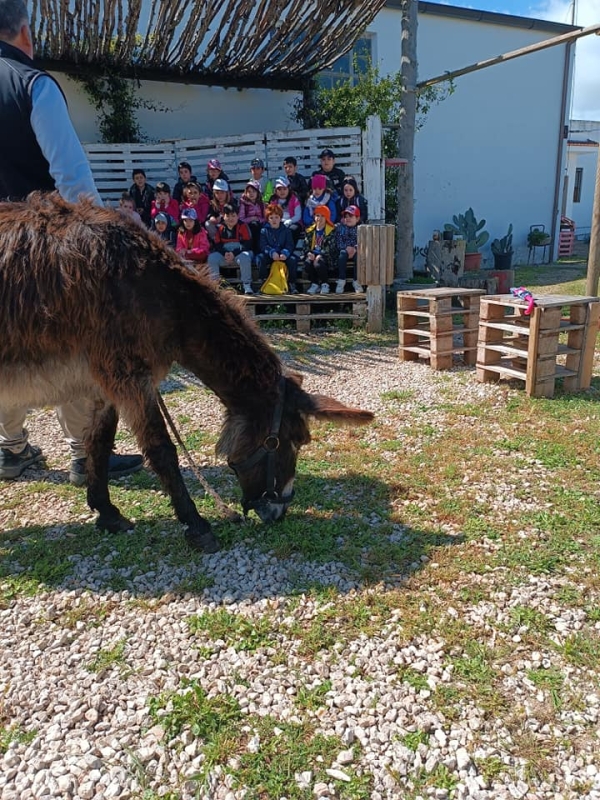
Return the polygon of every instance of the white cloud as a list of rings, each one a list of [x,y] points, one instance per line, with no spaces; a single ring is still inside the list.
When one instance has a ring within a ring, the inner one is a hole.
[[[600,120],[600,36],[592,34],[576,41],[575,71],[575,82],[571,117],[575,119],[583,119]],[[540,4],[529,9],[527,16],[541,18],[563,23],[570,23],[572,19],[572,3],[567,0],[546,0]],[[582,27],[600,23],[600,5],[598,0],[576,0],[576,24]]]

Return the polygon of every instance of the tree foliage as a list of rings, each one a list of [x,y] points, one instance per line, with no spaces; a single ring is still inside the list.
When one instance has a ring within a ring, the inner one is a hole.
[[[379,115],[383,126],[383,154],[386,159],[402,156],[398,151],[397,129],[402,119],[401,109],[404,90],[401,71],[384,76],[380,75],[378,67],[370,63],[365,71],[358,71],[356,56],[354,60],[356,82],[341,80],[331,88],[320,85],[315,79],[295,108],[295,119],[306,128],[344,127],[357,126],[364,130],[368,116]],[[417,100],[417,112],[416,129],[421,128],[432,105],[439,103],[453,92],[453,85],[450,81],[441,87],[430,87],[419,93]],[[386,219],[390,222],[395,222],[397,207],[397,174],[395,169],[386,169],[385,181],[386,203]]]
[[[138,109],[145,109],[164,112],[170,110],[160,102],[146,100],[139,95],[140,83],[135,80],[122,77],[115,66],[111,65],[105,67],[102,72],[94,73],[81,72],[73,77],[81,84],[91,103],[98,113],[98,126],[102,142],[107,143],[134,143],[144,142],[149,139],[142,130],[137,117]]]
[[[393,126],[400,124],[401,117],[402,99],[404,90],[400,71],[384,76],[380,75],[378,67],[370,64],[364,72],[356,71],[356,84],[349,80],[340,80],[331,88],[320,85],[317,80],[313,81],[309,89],[295,107],[295,119],[303,124],[304,128],[315,128],[357,126],[364,130],[368,116],[379,115],[384,127],[384,156],[389,157],[397,157],[397,137]],[[425,117],[432,105],[440,102],[454,90],[450,81],[447,87],[430,87],[418,95],[418,111],[417,130],[424,124]]]
[[[88,74],[78,75],[76,79],[81,83],[92,104],[98,113],[98,125],[102,140],[106,143],[119,143],[126,142],[135,143],[144,141],[146,137],[142,133],[136,114],[137,109],[144,106],[144,102],[136,94],[134,82],[118,75],[112,70],[107,70],[102,74],[96,75]]]

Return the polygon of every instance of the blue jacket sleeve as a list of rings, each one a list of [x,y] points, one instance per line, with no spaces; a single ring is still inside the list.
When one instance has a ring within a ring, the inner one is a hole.
[[[270,257],[272,250],[269,240],[267,227],[266,226],[261,229],[260,235],[259,246],[260,252]]]
[[[283,247],[282,251],[284,255],[288,256],[292,254],[294,250],[294,246],[293,237],[291,231],[288,227],[282,228],[285,232],[285,236],[283,242]]]
[[[95,185],[88,160],[71,122],[65,101],[57,85],[50,77],[42,75],[33,82],[31,94],[32,103],[31,124],[43,154],[49,164],[49,170],[56,183],[56,187],[62,197],[70,202],[77,202],[81,194],[90,197],[97,205],[102,205],[102,201]]]

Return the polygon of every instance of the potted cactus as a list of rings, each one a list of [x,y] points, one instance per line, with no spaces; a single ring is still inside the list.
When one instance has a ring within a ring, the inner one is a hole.
[[[497,278],[497,289],[499,294],[506,294],[510,293],[510,288],[514,283],[514,270],[511,269],[513,252],[512,237],[513,227],[511,223],[505,236],[500,239],[493,239],[491,246],[491,250],[494,257],[494,268],[490,273],[491,277]]]
[[[491,244],[491,251],[494,257],[494,270],[501,270],[510,269],[512,265],[513,248],[512,243],[512,237],[513,225],[511,223],[505,236],[500,239],[494,239]]]
[[[485,219],[478,221],[475,216],[471,206],[465,213],[453,216],[453,223],[447,223],[443,226],[445,231],[451,231],[455,235],[459,235],[465,240],[465,271],[479,270],[481,263],[481,257],[480,248],[486,244],[489,238],[489,232],[482,230],[486,223]]]

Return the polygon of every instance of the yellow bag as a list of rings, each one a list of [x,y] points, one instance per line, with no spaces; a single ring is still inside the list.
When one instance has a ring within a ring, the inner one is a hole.
[[[288,270],[284,261],[273,261],[267,280],[261,286],[260,292],[264,294],[273,295],[279,295],[288,293]]]

